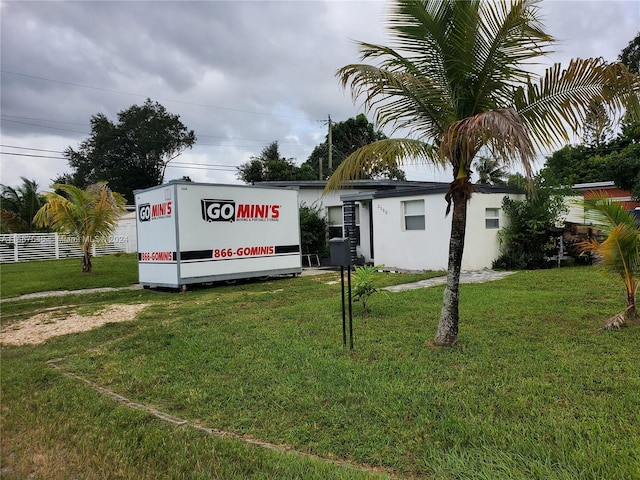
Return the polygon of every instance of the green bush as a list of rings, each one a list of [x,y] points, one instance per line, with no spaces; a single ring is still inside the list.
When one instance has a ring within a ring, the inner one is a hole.
[[[299,212],[300,218],[301,240],[302,253],[319,254],[324,255],[327,248],[326,237],[327,239],[327,225],[326,220],[322,214],[320,207],[314,203],[310,207],[303,202],[300,206]]]

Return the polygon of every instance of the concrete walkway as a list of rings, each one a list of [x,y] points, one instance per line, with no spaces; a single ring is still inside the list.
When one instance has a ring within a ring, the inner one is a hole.
[[[108,287],[78,290],[71,291],[65,290],[41,292],[23,295],[15,297],[0,299],[0,303],[23,300],[71,295],[83,294],[102,293],[123,290],[133,290],[142,289],[142,285],[137,284],[126,287]],[[461,273],[460,283],[482,283],[497,280],[505,277],[516,272],[501,271],[497,271],[485,269],[480,271],[469,271]],[[441,285],[446,283],[446,276],[442,276],[411,283],[385,287],[384,290],[396,292]],[[318,275],[335,272],[331,269],[305,268],[301,275],[306,276]]]
[[[26,294],[19,296],[0,299],[0,303],[23,300],[53,297],[57,297],[69,295],[89,294],[111,292],[123,290],[134,290],[143,289],[142,285],[136,284],[126,287],[106,287],[86,289],[76,290],[61,290],[49,291]]]
[[[485,270],[475,271],[466,271],[461,273],[460,279],[460,283],[481,283],[498,280],[516,272],[502,271],[497,271],[486,269]],[[446,276],[442,276],[411,283],[385,287],[384,290],[395,292],[417,289],[446,284]]]

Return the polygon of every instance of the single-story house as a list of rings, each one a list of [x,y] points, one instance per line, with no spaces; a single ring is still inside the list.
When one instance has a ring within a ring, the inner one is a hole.
[[[613,201],[621,203],[629,210],[640,209],[640,202],[634,200],[630,192],[616,187],[613,181],[605,181],[603,182],[596,182],[575,184],[572,188],[577,192],[582,195],[585,200],[600,196],[610,197]]]
[[[328,221],[330,238],[339,237],[350,237],[353,258],[391,268],[407,270],[441,270],[447,268],[449,241],[451,226],[451,216],[445,216],[446,206],[445,195],[450,184],[439,182],[403,182],[384,180],[363,180],[349,183],[342,189],[322,197],[325,182],[262,182],[267,185],[298,188],[300,203],[322,205]],[[506,195],[516,199],[524,198],[523,192],[512,187],[500,186],[477,185],[468,207],[465,251],[462,268],[468,270],[491,268],[493,262],[499,255],[499,243],[498,232],[506,220],[501,208],[503,199]]]

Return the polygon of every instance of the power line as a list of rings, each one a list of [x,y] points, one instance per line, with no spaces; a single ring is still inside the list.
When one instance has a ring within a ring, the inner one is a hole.
[[[7,152],[0,152],[0,155],[8,155],[25,157],[29,157],[44,158],[62,160],[66,160],[66,158],[64,157],[56,157],[44,155],[28,154],[19,153]]]
[[[63,154],[64,152],[62,151],[50,150],[34,148],[17,146],[10,145],[0,144],[0,147],[10,148],[17,149],[25,150],[38,151],[52,153],[58,153]]]

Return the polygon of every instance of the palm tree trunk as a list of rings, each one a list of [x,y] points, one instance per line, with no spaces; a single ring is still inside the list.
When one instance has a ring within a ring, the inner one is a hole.
[[[85,273],[91,273],[92,271],[91,252],[91,245],[83,247],[82,268],[82,272]]]
[[[626,319],[632,321],[638,319],[638,313],[636,307],[635,296],[635,292],[632,290],[631,292],[627,292],[627,308],[625,313]]]
[[[447,281],[444,293],[440,319],[434,343],[440,346],[453,346],[457,342],[458,334],[459,310],[459,284],[465,237],[468,198],[464,187],[452,185],[451,195],[453,200],[453,209],[449,250]]]

